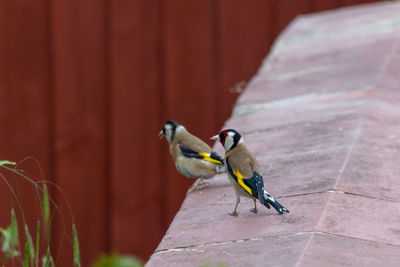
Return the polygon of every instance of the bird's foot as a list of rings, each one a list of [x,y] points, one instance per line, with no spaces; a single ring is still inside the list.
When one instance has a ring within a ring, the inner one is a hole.
[[[254,213],[258,213],[258,209],[257,208],[253,208],[249,210],[251,211],[250,212]]]
[[[235,210],[233,212],[229,213],[229,215],[234,216],[238,216],[239,213]]]

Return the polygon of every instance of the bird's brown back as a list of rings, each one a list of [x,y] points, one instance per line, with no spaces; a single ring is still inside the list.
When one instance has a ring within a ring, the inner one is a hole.
[[[226,151],[225,159],[229,157],[229,164],[231,165],[232,169],[236,171],[237,169],[244,177],[242,178],[250,178],[253,176],[253,172],[255,171],[260,175],[262,175],[262,172],[257,161],[254,157],[248,150],[244,143],[239,143],[237,146],[227,152]]]

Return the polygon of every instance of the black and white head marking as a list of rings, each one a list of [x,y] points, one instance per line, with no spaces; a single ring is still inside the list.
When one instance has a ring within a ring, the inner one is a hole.
[[[162,131],[166,138],[168,142],[168,143],[172,143],[172,142],[174,139],[176,133],[181,131],[185,130],[184,126],[179,123],[171,120],[166,122],[164,127],[162,130]]]
[[[238,145],[236,144],[243,142],[243,138],[242,137],[237,131],[232,129],[227,129],[229,130],[225,130],[220,133],[220,139],[226,151],[228,151],[232,149]]]

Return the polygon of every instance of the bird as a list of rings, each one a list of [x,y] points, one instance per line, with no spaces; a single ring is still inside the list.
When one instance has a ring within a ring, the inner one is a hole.
[[[199,182],[194,184],[188,191],[188,193],[192,191],[199,186],[203,186],[207,184],[204,180],[209,178],[217,174],[225,172],[224,159],[212,150],[210,146],[197,137],[188,132],[183,125],[173,120],[169,120],[165,124],[159,134],[160,140],[165,136],[169,146],[170,153],[175,164],[177,171],[183,175],[190,178],[200,178]]]
[[[257,199],[266,207],[270,210],[270,206],[274,207],[279,214],[288,213],[290,211],[283,206],[264,189],[264,184],[262,171],[257,161],[247,148],[241,135],[235,129],[227,129],[222,131],[217,135],[210,138],[213,140],[219,141],[225,149],[225,154],[224,161],[227,174],[231,184],[235,190],[236,196],[236,205],[233,211],[230,215],[234,216],[238,216],[237,208],[240,202],[240,197],[244,196],[253,200],[254,202],[254,207],[250,211],[254,213],[258,212],[256,203]]]

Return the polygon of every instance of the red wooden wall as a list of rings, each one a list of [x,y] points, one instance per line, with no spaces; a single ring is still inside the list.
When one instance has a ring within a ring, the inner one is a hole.
[[[205,139],[216,133],[229,116],[237,95],[229,90],[238,81],[250,79],[261,63],[274,39],[296,15],[370,1],[334,0],[200,0],[196,1],[176,0],[105,0],[101,1],[89,0],[0,0],[0,121],[2,128],[0,139],[0,159],[19,160],[27,156],[34,156],[39,160],[47,178],[62,187],[72,206],[78,228],[83,264],[87,266],[102,252],[116,251],[134,254],[145,260],[155,248],[185,196],[186,189],[194,182],[177,174],[170,158],[165,140],[158,141],[157,135],[165,120],[173,119],[185,124],[190,131]],[[8,189],[0,182],[0,225],[4,226],[8,221],[10,207]],[[25,210],[33,216],[34,207],[29,203],[28,194],[22,194],[26,200]],[[23,166],[39,179],[39,173],[31,162]],[[63,255],[59,266],[70,266],[68,256]],[[60,243],[62,233],[55,233],[54,242]],[[60,202],[63,196],[54,190],[54,198]],[[21,192],[30,191],[29,186],[21,184]],[[68,254],[70,245],[66,243],[63,250]],[[59,230],[63,223],[57,221]]]

